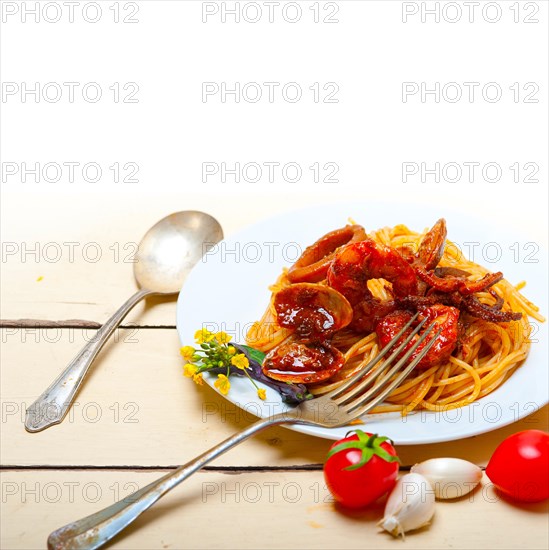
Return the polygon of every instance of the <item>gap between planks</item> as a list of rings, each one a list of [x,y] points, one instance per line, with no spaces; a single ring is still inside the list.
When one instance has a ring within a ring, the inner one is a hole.
[[[181,465],[169,465],[165,466],[157,465],[150,466],[132,465],[125,465],[121,466],[111,465],[102,465],[98,466],[92,465],[1,465],[0,472],[13,471],[167,471],[174,470]],[[200,471],[207,471],[234,474],[253,472],[296,472],[321,471],[323,467],[322,464],[304,464],[306,465],[286,466],[207,466],[200,469]],[[410,467],[402,467],[401,470],[409,470]]]
[[[179,465],[155,466],[127,465],[119,466],[115,465],[9,465],[0,465],[0,472],[6,471],[166,471],[178,469]],[[306,465],[286,466],[207,466],[200,469],[200,471],[206,471],[237,474],[249,472],[298,472],[323,471],[323,464],[304,464]],[[411,465],[400,466],[399,471],[411,471]],[[486,468],[481,467],[482,471]]]
[[[36,319],[0,319],[0,328],[40,328],[51,329],[56,328],[79,329],[98,329],[102,327],[101,323],[86,320],[74,319],[56,321]],[[118,328],[131,330],[136,328],[143,329],[176,329],[176,325],[142,325],[133,323],[131,324],[121,324]]]

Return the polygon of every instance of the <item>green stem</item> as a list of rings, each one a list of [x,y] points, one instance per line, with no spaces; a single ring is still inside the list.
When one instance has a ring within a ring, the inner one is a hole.
[[[244,371],[246,375],[252,383],[256,389],[256,390],[260,390],[259,389],[257,385],[253,379],[251,377],[247,371],[247,369],[244,369]]]

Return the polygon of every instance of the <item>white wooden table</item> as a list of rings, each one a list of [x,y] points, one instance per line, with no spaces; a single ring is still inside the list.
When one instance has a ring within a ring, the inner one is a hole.
[[[136,242],[153,222],[174,210],[201,209],[216,215],[228,234],[273,212],[288,208],[282,197],[256,202],[240,216],[232,215],[223,196],[137,196],[124,204],[92,194],[64,200],[52,193],[29,202],[27,194],[9,193],[2,202],[2,241],[13,245],[2,264],[1,429],[2,496],[1,548],[44,548],[48,533],[64,524],[105,507],[194,456],[253,421],[208,387],[198,387],[183,377],[175,324],[175,301],[154,299],[137,306],[99,357],[68,418],[60,425],[34,435],[24,432],[24,411],[110,314],[133,292],[132,264],[124,262],[126,243]],[[275,427],[226,454],[171,493],[111,543],[113,548],[400,548],[404,545],[375,527],[382,514],[382,504],[353,515],[335,509],[324,486],[321,466],[330,442]],[[433,525],[407,537],[406,548],[547,548],[549,544],[548,504],[514,505],[500,499],[485,476],[482,488],[460,501],[438,503]],[[398,448],[404,469],[421,460],[440,456],[460,456],[484,466],[498,443],[509,434],[527,428],[548,429],[547,406],[519,422],[486,434],[455,442]],[[512,220],[532,230],[536,226],[525,213],[523,220]],[[103,252],[100,261],[90,261],[95,250]],[[78,243],[71,258],[66,242]],[[303,196],[303,202],[327,200],[320,194],[314,200]],[[61,246],[61,256],[55,260],[57,245]],[[546,239],[540,226],[538,239]]]

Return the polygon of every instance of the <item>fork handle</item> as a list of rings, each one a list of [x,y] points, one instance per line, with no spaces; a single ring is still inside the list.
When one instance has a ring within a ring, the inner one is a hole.
[[[28,432],[38,432],[53,425],[58,424],[64,419],[88,371],[96,356],[114,331],[119,325],[131,309],[145,297],[155,293],[146,289],[141,289],[128,299],[97,332],[93,339],[84,346],[65,369],[35,401],[26,411],[25,427]]]
[[[51,533],[47,542],[49,550],[88,549],[92,550],[100,547],[125,528],[164,495],[191,475],[216,458],[238,444],[270,426],[286,423],[302,423],[285,413],[282,413],[257,421],[244,430],[235,434],[191,461],[181,466],[174,471],[146,486],[125,498],[98,512],[62,527]]]

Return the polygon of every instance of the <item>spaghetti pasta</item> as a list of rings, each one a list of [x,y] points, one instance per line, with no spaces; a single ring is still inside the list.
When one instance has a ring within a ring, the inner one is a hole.
[[[473,308],[461,309],[459,318],[460,330],[459,343],[449,358],[436,365],[416,371],[401,385],[393,391],[383,404],[374,409],[373,413],[398,411],[403,415],[419,409],[438,411],[461,407],[489,394],[502,384],[527,357],[531,344],[529,338],[530,332],[529,317],[541,322],[545,321],[538,307],[524,297],[520,292],[526,283],[521,282],[515,286],[502,278],[488,288],[474,293],[475,302],[481,310],[498,312],[515,312],[523,314],[520,319],[503,322],[495,322],[472,314]],[[330,344],[343,354],[344,360],[342,368],[327,380],[308,385],[309,391],[315,396],[324,394],[339,386],[376,356],[381,346],[376,331],[361,332],[347,326],[332,334]],[[293,339],[295,330],[280,326],[273,301],[278,292],[293,284],[291,268],[283,271],[271,287],[272,299],[262,318],[251,327],[247,335],[247,344],[266,353]],[[428,232],[417,233],[402,225],[380,229],[367,234],[367,239],[397,251],[404,257],[418,254],[426,236],[433,238]],[[457,245],[445,239],[445,225],[444,236],[441,242],[440,257],[428,259],[439,268],[451,268],[448,272],[467,273],[467,281],[479,281],[490,273],[486,268],[465,258]],[[367,281],[368,292],[381,303],[394,299],[393,285],[385,279],[373,278]],[[325,276],[317,279],[320,285],[329,285]],[[338,239],[336,252],[347,245]],[[347,232],[356,236],[357,231]],[[374,368],[371,375],[376,376]],[[311,254],[311,246],[307,252]]]

